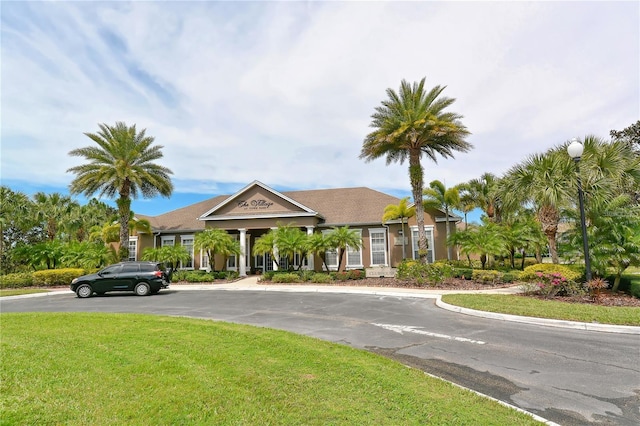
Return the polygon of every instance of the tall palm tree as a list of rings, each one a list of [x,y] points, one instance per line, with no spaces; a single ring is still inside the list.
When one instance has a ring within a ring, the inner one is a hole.
[[[560,145],[550,149],[543,154],[535,154],[528,157],[524,162],[512,167],[501,181],[499,191],[504,200],[504,205],[509,209],[515,209],[517,205],[530,205],[536,210],[537,218],[547,239],[553,263],[558,263],[556,237],[562,209],[575,206],[577,190],[576,168],[566,151],[566,147]],[[584,138],[584,152],[580,161],[580,176],[585,196],[585,207],[588,216],[590,209],[599,209],[616,196],[640,185],[640,159],[632,154],[629,144],[619,141],[615,141],[609,144],[594,136],[589,135]]]
[[[468,183],[462,184],[462,188],[465,190],[465,194],[474,199],[477,207],[483,210],[491,222],[500,222],[502,207],[498,190],[500,179],[492,173],[484,173],[479,178],[470,180]]]
[[[450,224],[449,215],[450,209],[458,207],[460,203],[460,199],[457,187],[450,188],[446,188],[444,184],[438,180],[435,180],[430,183],[430,187],[424,190],[425,198],[423,202],[424,208],[431,208],[441,210],[445,212],[446,233],[446,239],[450,239]],[[451,261],[452,253],[452,247],[448,244],[447,251],[447,259]]]
[[[392,204],[385,206],[384,213],[382,219],[383,222],[400,219],[401,221],[402,234],[403,238],[402,251],[402,259],[406,259],[406,242],[407,240],[405,230],[405,224],[407,220],[415,215],[415,206],[409,207],[408,206],[409,197],[405,197],[396,205]]]
[[[454,98],[440,97],[445,87],[436,86],[427,92],[424,87],[425,77],[418,83],[409,84],[406,80],[402,80],[399,93],[389,88],[386,92],[389,99],[383,101],[381,106],[376,107],[370,126],[376,130],[366,135],[359,158],[370,161],[386,156],[387,165],[396,162],[403,164],[406,159],[409,164],[409,174],[416,211],[416,219],[418,227],[418,235],[419,257],[424,264],[427,260],[427,241],[424,226],[424,209],[422,204],[423,180],[423,170],[421,159],[423,155],[436,163],[438,154],[444,158],[453,157],[453,152],[468,152],[473,146],[464,139],[470,134],[460,120],[462,116],[456,113],[444,111],[456,100]]]
[[[66,222],[70,217],[71,212],[74,207],[79,205],[68,196],[64,196],[59,193],[47,194],[43,192],[36,192],[33,196],[36,219],[43,221],[48,241],[52,241],[57,237],[60,230],[66,226]]]
[[[131,201],[141,195],[144,199],[159,195],[169,197],[174,189],[170,178],[171,170],[154,162],[163,157],[161,145],[153,145],[154,138],[146,135],[146,129],[138,132],[135,125],[129,127],[123,122],[118,122],[113,126],[99,124],[100,129],[98,133],[83,133],[98,145],[75,149],[68,153],[72,156],[84,157],[89,163],[69,168],[67,171],[77,175],[70,185],[71,194],[83,194],[88,197],[97,193],[112,198],[118,195],[116,202],[118,208],[120,227],[120,236],[119,257],[123,260],[128,257],[129,222]]]
[[[458,207],[463,213],[464,215],[465,230],[469,229],[468,228],[468,214],[478,207],[474,196],[467,183],[462,183],[456,186],[457,191],[458,189],[460,201]]]
[[[568,206],[570,200],[575,196],[569,184],[573,175],[573,166],[568,160],[568,155],[556,149],[552,149],[543,154],[532,154],[523,162],[512,167],[506,174],[501,183],[501,194],[503,195],[505,204],[509,210],[516,210],[519,205],[530,205],[535,209],[537,218],[548,241],[550,255],[553,263],[559,263],[556,240],[561,208]]]

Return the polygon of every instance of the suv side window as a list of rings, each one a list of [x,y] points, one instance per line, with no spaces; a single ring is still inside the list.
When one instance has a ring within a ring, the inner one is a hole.
[[[114,275],[120,272],[122,265],[113,265],[104,269],[99,273],[104,276]]]
[[[153,272],[157,270],[158,270],[157,265],[155,264],[141,264],[140,267],[140,271],[143,272]]]
[[[123,267],[122,271],[123,273],[127,273],[138,272],[139,270],[139,265],[135,264],[124,264]]]

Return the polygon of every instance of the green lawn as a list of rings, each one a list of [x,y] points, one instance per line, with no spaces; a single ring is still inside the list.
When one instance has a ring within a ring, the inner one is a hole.
[[[29,313],[0,315],[2,326],[0,380],[0,400],[2,408],[2,424],[122,425],[127,424],[183,425],[202,424],[231,425],[423,425],[528,425],[541,424],[526,415],[372,353],[282,331],[196,319],[127,314]]]
[[[508,314],[534,317],[607,324],[640,326],[640,308],[628,307],[615,307],[580,304],[573,304],[550,300],[540,300],[533,298],[515,295],[465,294],[453,294],[441,296],[444,302],[454,305],[478,310]]]

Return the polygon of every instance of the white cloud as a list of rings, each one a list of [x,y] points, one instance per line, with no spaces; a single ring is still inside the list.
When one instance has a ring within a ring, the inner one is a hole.
[[[174,171],[179,192],[209,191],[227,183],[247,183],[257,178],[269,185],[296,188],[360,186],[408,190],[407,164],[386,167],[383,160],[365,163],[357,158],[374,108],[386,97],[386,88],[397,89],[402,78],[415,82],[426,75],[428,86],[447,85],[444,95],[458,99],[451,109],[464,115],[475,150],[452,159],[424,164],[426,183],[437,178],[451,185],[474,178],[487,171],[500,174],[532,152],[539,152],[573,137],[593,133],[606,138],[610,129],[622,129],[640,118],[640,41],[639,4],[632,2],[503,2],[101,2],[7,3],[2,4],[2,178],[17,181],[66,185],[73,177],[64,171],[81,160],[67,155],[70,150],[91,143],[82,133],[98,131],[97,124],[124,121],[146,129],[164,148],[164,164]]]

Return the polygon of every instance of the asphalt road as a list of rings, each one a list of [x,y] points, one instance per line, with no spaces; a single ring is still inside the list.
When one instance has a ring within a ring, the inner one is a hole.
[[[640,336],[634,335],[563,329],[473,317],[443,310],[435,306],[434,300],[381,295],[247,291],[169,290],[149,298],[117,293],[81,300],[69,293],[30,298],[0,298],[0,312],[123,312],[198,317],[286,330],[375,352],[490,396],[562,425],[640,425]]]

